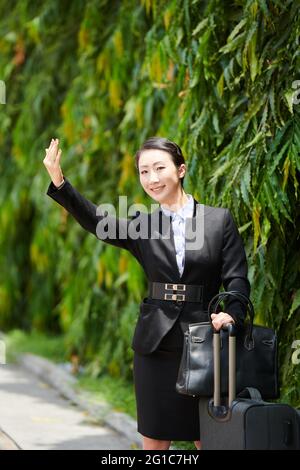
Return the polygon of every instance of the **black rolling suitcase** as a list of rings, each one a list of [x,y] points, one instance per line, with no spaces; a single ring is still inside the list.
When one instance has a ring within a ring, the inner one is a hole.
[[[200,436],[203,450],[300,450],[300,434],[299,417],[296,410],[287,404],[269,403],[263,401],[258,390],[249,387],[235,399],[235,380],[236,376],[235,367],[235,329],[233,325],[229,325],[229,391],[227,404],[221,401],[220,386],[220,334],[215,331],[213,344],[214,350],[214,397],[210,400],[201,398],[199,402],[200,430]]]

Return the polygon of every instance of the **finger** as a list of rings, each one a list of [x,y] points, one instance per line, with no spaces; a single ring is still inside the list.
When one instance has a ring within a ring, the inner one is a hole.
[[[56,161],[58,164],[60,162],[60,158],[62,153],[62,151],[60,148],[57,154]]]
[[[221,327],[222,326],[218,323],[220,322],[212,322],[213,326],[216,331],[219,331]]]
[[[234,323],[234,320],[229,314],[225,313],[224,313],[223,317],[224,321]]]
[[[219,314],[213,313],[211,314],[211,318],[216,318],[218,315]]]
[[[45,149],[47,153],[51,151],[53,147],[53,138],[49,145],[49,147]]]
[[[56,159],[57,153],[57,147],[56,149],[55,144],[53,144],[52,148],[50,148],[47,154],[47,156],[52,163],[54,163]]]
[[[220,330],[223,326],[224,325],[228,324],[230,321],[229,319],[222,317],[224,318],[222,318],[217,315],[214,316],[218,318],[215,318],[212,322],[212,323],[215,329]]]
[[[54,143],[55,158],[57,155],[58,148],[59,144],[57,139]]]

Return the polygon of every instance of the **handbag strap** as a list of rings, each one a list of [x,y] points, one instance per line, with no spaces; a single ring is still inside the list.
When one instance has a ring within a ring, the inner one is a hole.
[[[233,297],[239,300],[246,308],[246,316],[248,312],[248,314],[250,319],[247,337],[250,341],[252,338],[252,334],[254,318],[254,308],[252,303],[249,297],[242,293],[238,291],[227,291],[216,294],[209,303],[208,308],[208,316],[210,322],[212,325],[211,314],[215,312],[222,301],[229,297]]]

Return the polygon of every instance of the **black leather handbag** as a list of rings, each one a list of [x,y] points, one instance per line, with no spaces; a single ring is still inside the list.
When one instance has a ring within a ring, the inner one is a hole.
[[[184,336],[184,346],[176,384],[176,391],[184,395],[211,397],[213,393],[213,347],[212,343],[213,333],[213,326],[211,320],[211,314],[216,312],[221,302],[229,297],[233,297],[240,301],[245,306],[249,318],[237,332],[236,341],[236,393],[240,392],[247,387],[258,388],[263,398],[279,398],[277,351],[277,337],[274,330],[260,325],[253,325],[254,315],[254,309],[249,297],[237,291],[226,291],[218,294],[212,298],[208,306],[208,316],[210,321],[206,322],[190,324]],[[228,332],[221,330],[221,362],[222,366],[221,377],[221,395],[226,395],[228,388],[228,336]]]

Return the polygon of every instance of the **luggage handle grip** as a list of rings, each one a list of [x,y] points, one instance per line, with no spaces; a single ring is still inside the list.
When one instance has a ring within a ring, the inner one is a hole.
[[[252,336],[254,317],[254,308],[250,298],[238,291],[227,291],[216,294],[210,301],[208,305],[208,318],[212,326],[211,313],[216,312],[216,311],[222,301],[227,299],[230,296],[235,298],[241,302],[246,308],[246,317],[248,313],[250,319],[247,336],[247,341],[250,345],[253,340]]]
[[[248,337],[251,341],[254,316],[254,309],[250,299],[245,295],[237,291],[226,291],[218,294],[211,299],[208,306],[208,317],[213,329],[213,347],[214,355],[213,353],[214,371],[214,391],[213,402],[215,407],[220,407],[221,403],[221,388],[220,353],[220,331],[216,331],[212,325],[211,314],[212,307],[215,311],[220,303],[226,298],[231,296],[238,299],[246,308],[246,310],[250,317],[250,327],[248,333]],[[227,329],[229,333],[229,380],[228,403],[228,410],[236,396],[236,328],[233,324],[228,324],[221,329]]]
[[[228,403],[228,408],[235,398],[236,394],[236,326],[231,323],[227,324],[222,326],[222,330],[228,331],[229,341],[229,380]],[[213,400],[214,406],[218,407],[221,406],[221,375],[220,352],[221,345],[220,334],[220,330],[214,330],[213,335],[213,353],[214,375],[214,395]]]

